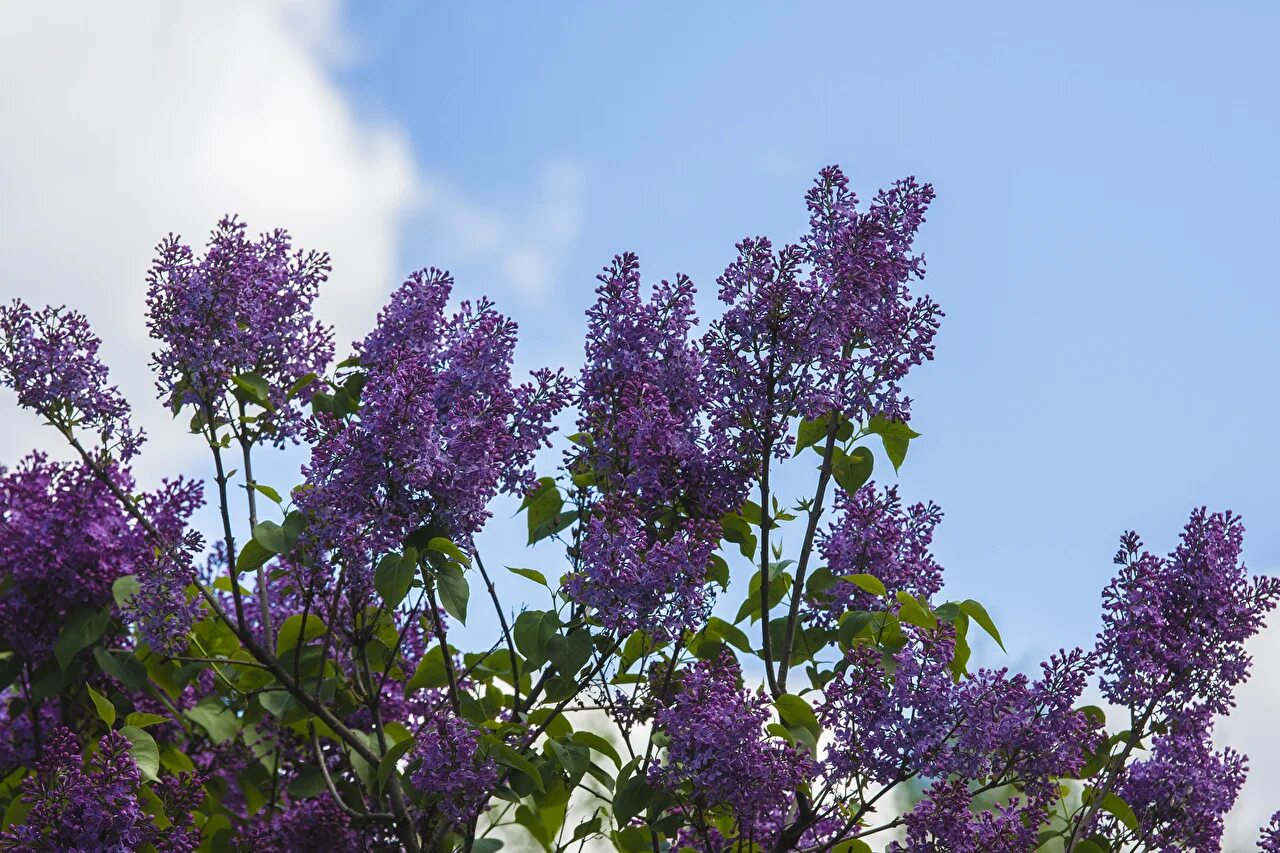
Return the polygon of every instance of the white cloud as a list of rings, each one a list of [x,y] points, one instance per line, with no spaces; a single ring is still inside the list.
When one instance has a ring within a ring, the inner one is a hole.
[[[542,170],[536,185],[536,195],[521,209],[484,205],[473,201],[443,180],[429,178],[425,183],[423,197],[423,222],[440,245],[441,261],[436,265],[451,266],[460,262],[476,261],[489,265],[511,292],[525,302],[535,302],[549,295],[559,270],[559,260],[579,236],[584,176],[576,166],[562,162],[552,164]]]
[[[150,346],[143,321],[144,277],[154,245],[171,229],[199,246],[219,215],[237,211],[254,231],[288,226],[300,246],[326,249],[334,257],[334,272],[318,311],[339,327],[339,341],[348,341],[371,320],[381,299],[397,279],[397,248],[403,222],[418,198],[421,181],[406,139],[393,125],[362,120],[330,78],[330,66],[344,53],[333,4],[267,3],[5,4],[0,10],[0,151],[0,298],[69,304],[87,313],[104,342],[104,356],[153,437],[143,473],[168,469],[192,446],[174,431],[153,397],[146,361]],[[11,462],[31,445],[53,446],[24,413],[16,414],[7,396],[1,409],[6,437],[0,460]]]

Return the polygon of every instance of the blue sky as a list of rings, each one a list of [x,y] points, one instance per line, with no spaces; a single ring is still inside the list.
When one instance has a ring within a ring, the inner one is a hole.
[[[336,269],[320,308],[346,341],[362,335],[380,303],[408,270],[432,264],[455,271],[461,296],[491,295],[522,324],[521,366],[580,363],[582,319],[598,271],[616,251],[637,250],[648,278],[689,273],[709,298],[738,238],[759,233],[790,240],[804,227],[803,192],[821,165],[840,162],[863,195],[907,173],[935,183],[939,197],[919,240],[930,261],[926,287],[947,310],[935,361],[912,376],[917,440],[900,479],[904,497],[937,500],[947,513],[935,544],[953,595],[982,599],[1000,623],[1012,656],[979,648],[980,658],[1026,668],[1058,646],[1090,643],[1118,534],[1135,527],[1155,550],[1168,551],[1194,505],[1237,509],[1247,522],[1246,559],[1256,571],[1280,571],[1273,372],[1280,359],[1277,292],[1269,254],[1278,228],[1280,5],[1268,2],[1190,3],[386,4],[278,0],[219,4],[5,4],[0,21],[0,297],[69,303],[84,309],[104,338],[103,352],[152,437],[140,473],[145,483],[173,470],[207,476],[198,443],[172,431],[151,390],[141,313],[150,248],[170,229],[197,243],[220,214],[236,210],[255,228],[290,227],[301,245],[330,250]],[[1280,706],[1280,627],[1254,644],[1258,672],[1224,733],[1255,758],[1239,824],[1253,827],[1275,808],[1270,792],[1280,789],[1280,745],[1269,735]],[[553,552],[520,548],[520,525],[503,505],[484,541],[493,561],[555,567]],[[56,444],[3,400],[0,463],[10,464],[31,444]],[[279,486],[291,484],[297,456],[273,467]]]
[[[958,4],[887,8],[888,4],[696,5],[629,12],[614,4],[469,6],[426,13],[416,4],[353,7],[348,22],[359,56],[338,78],[370,115],[391,116],[408,131],[415,152],[446,180],[494,209],[524,207],[550,164],[573,170],[580,183],[580,231],[562,253],[551,284],[535,296],[493,281],[485,260],[458,256],[431,215],[409,223],[401,254],[405,268],[430,263],[453,268],[464,292],[492,292],[522,323],[526,359],[577,363],[582,317],[598,269],[617,250],[639,251],[647,277],[690,273],[709,297],[738,237],[759,233],[792,239],[804,225],[802,193],[821,164],[840,162],[865,194],[908,173],[933,182],[940,195],[920,240],[930,262],[926,287],[947,310],[936,361],[911,379],[919,439],[900,478],[906,496],[937,499],[947,513],[937,544],[952,591],[990,603],[1016,648],[1035,658],[1059,645],[1089,642],[1118,534],[1133,526],[1161,551],[1171,547],[1192,506],[1232,507],[1246,515],[1248,560],[1258,570],[1280,566],[1273,485],[1280,470],[1270,433],[1276,409],[1268,378],[1280,352],[1272,327],[1279,301],[1264,256],[1279,222],[1272,200],[1280,186],[1274,153],[1280,138],[1275,98],[1280,68],[1271,40],[1280,17],[1272,5],[1077,4],[1068,11],[1035,4]]]

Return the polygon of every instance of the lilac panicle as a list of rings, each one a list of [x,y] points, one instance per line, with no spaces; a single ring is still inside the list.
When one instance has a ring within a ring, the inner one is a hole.
[[[1273,813],[1268,824],[1261,828],[1258,846],[1259,853],[1280,853],[1280,811]]]
[[[690,336],[695,321],[693,284],[686,276],[657,284],[647,298],[642,292],[638,258],[630,253],[616,257],[598,278],[597,300],[589,310],[586,355],[578,394],[580,449],[570,455],[570,470],[589,473],[598,495],[584,528],[579,569],[567,578],[564,590],[571,599],[589,608],[606,627],[624,633],[640,628],[668,638],[704,620],[711,601],[705,589],[706,571],[720,535],[719,517],[739,507],[745,496],[744,472],[733,469],[727,445],[710,429],[705,410],[704,359]]]
[[[1167,730],[1153,739],[1149,755],[1129,765],[1119,789],[1120,797],[1130,805],[1138,819],[1137,835],[1148,849],[1175,849],[1220,850],[1224,820],[1245,781],[1247,767],[1245,758],[1230,748],[1215,752],[1212,741],[1212,715],[1206,706],[1185,709],[1169,721]],[[1106,816],[1101,826],[1103,833],[1119,837],[1127,832],[1111,816]]]
[[[838,167],[823,169],[806,199],[810,212],[810,231],[800,242],[777,248],[765,237],[740,241],[737,258],[717,281],[726,310],[703,338],[711,368],[712,414],[717,430],[735,439],[738,456],[756,472],[769,454],[784,459],[790,419],[799,413],[811,418],[835,411],[856,422],[877,414],[906,421],[911,407],[899,384],[913,366],[933,357],[933,340],[942,314],[932,300],[912,296],[909,283],[923,275],[923,259],[911,253],[914,239],[934,190],[909,178],[880,193],[864,212]]]
[[[824,688],[824,700],[815,710],[832,737],[824,757],[826,773],[832,780],[867,780],[890,786],[914,775],[930,778],[957,777],[1019,786],[1029,807],[1044,808],[1053,802],[1054,777],[1078,771],[1099,735],[1095,723],[1074,707],[1096,662],[1093,657],[1078,650],[1054,656],[1042,666],[1043,676],[1035,682],[1006,670],[980,670],[956,681],[949,670],[954,647],[950,628],[929,632],[904,624],[907,642],[894,656],[887,672],[878,651],[859,645],[850,650],[847,668]]]
[[[201,546],[197,536],[187,530],[186,521],[203,500],[200,483],[184,480],[166,481],[159,490],[139,496],[138,507],[165,538],[165,547],[158,547],[97,476],[81,463],[52,462],[38,452],[25,458],[13,470],[0,469],[0,572],[12,582],[0,596],[0,630],[26,657],[47,657],[61,625],[74,610],[100,608],[113,602],[112,582],[125,575],[137,575],[143,589],[128,612],[155,648],[170,649],[191,622],[194,606],[186,600],[185,588],[192,578],[190,555]],[[113,464],[106,472],[125,492],[133,492],[133,481],[127,469]]]
[[[661,535],[645,528],[637,517],[635,508],[619,497],[597,506],[582,538],[581,570],[565,576],[564,591],[569,598],[589,609],[601,624],[623,637],[640,628],[667,640],[705,621],[712,600],[705,590],[706,575],[720,528],[717,522],[687,521],[673,532]]]
[[[868,483],[852,495],[838,491],[835,500],[836,519],[819,538],[819,548],[828,568],[836,578],[853,574],[870,574],[882,582],[890,594],[903,591],[928,601],[942,587],[942,571],[930,551],[934,531],[942,517],[942,510],[934,503],[903,506],[896,485],[877,490],[875,483]],[[875,609],[879,604],[876,597],[850,582],[838,580],[814,604],[814,617],[819,623],[831,624],[844,612]]]
[[[408,777],[416,789],[424,793],[450,822],[456,825],[466,825],[486,807],[488,794],[498,782],[497,765],[491,757],[480,755],[477,731],[473,725],[445,710],[437,710],[429,715],[427,723],[418,738],[412,759],[421,763]]]
[[[736,660],[726,653],[721,658],[699,662],[683,673],[680,691],[656,714],[655,723],[669,738],[666,763],[650,769],[651,782],[673,792],[686,790],[690,800],[704,809],[729,808],[737,822],[741,839],[765,841],[771,828],[776,831],[778,814],[789,809],[794,792],[813,769],[808,753],[768,736],[763,728],[769,720],[769,700],[761,693],[750,693],[739,686],[740,673]]]
[[[1215,713],[1227,713],[1234,704],[1233,689],[1247,678],[1250,662],[1244,643],[1263,626],[1265,614],[1275,606],[1280,593],[1280,579],[1262,576],[1250,578],[1240,558],[1244,529],[1239,517],[1229,512],[1210,514],[1202,507],[1193,512],[1176,549],[1165,559],[1144,551],[1136,533],[1125,534],[1116,560],[1121,572],[1103,594],[1104,626],[1097,645],[1102,658],[1102,691],[1109,701],[1148,715],[1176,711],[1190,705],[1202,705]]]
[[[466,544],[489,517],[488,503],[500,489],[520,493],[533,486],[532,456],[547,443],[551,418],[567,403],[568,385],[561,373],[540,370],[527,385],[511,386],[511,364],[516,338],[516,324],[495,311],[489,301],[463,302],[451,317],[444,313],[453,283],[449,274],[431,268],[413,274],[390,298],[374,329],[356,349],[364,378],[358,414],[345,418],[322,414],[313,433],[311,459],[304,471],[310,486],[297,502],[314,517],[308,533],[311,545],[335,552],[358,575],[367,574],[376,555],[398,549],[407,535],[423,528]]]
[[[148,323],[151,335],[161,344],[152,359],[161,398],[175,410],[189,403],[206,414],[224,415],[225,394],[233,389],[233,377],[253,372],[266,380],[270,407],[260,415],[253,429],[278,445],[298,434],[301,418],[300,400],[308,399],[309,377],[323,372],[333,354],[333,331],[313,318],[312,305],[331,268],[327,253],[293,251],[289,234],[281,229],[264,234],[256,242],[247,236],[246,224],[227,216],[214,227],[204,256],[199,258],[173,234],[161,242],[148,277]]]
[[[579,459],[590,467],[603,491],[624,491],[641,512],[668,509],[690,518],[717,518],[739,506],[746,490],[743,475],[729,467],[724,444],[709,428],[705,415],[704,360],[690,334],[695,323],[693,283],[685,276],[659,283],[647,300],[641,292],[639,261],[633,253],[617,256],[598,278],[597,300],[588,311],[588,332],[578,400],[580,431],[590,437]]]
[[[166,783],[160,788],[176,811],[168,817],[177,822],[161,831],[140,803],[141,778],[137,765],[129,752],[130,743],[120,732],[112,731],[101,737],[98,750],[84,762],[74,733],[62,727],[51,734],[35,775],[24,779],[22,797],[31,807],[24,823],[0,834],[0,849],[25,853],[52,850],[135,850],[151,844],[162,850],[194,850],[193,837],[188,815],[202,799],[197,779],[188,777]]]
[[[143,433],[130,425],[130,408],[116,387],[108,384],[108,372],[97,356],[101,341],[93,334],[85,317],[77,312],[50,306],[35,312],[19,299],[6,306],[0,306],[0,382],[14,390],[20,405],[38,413],[67,433],[76,425],[92,431],[101,437],[102,450],[126,461],[136,455],[143,441]]]

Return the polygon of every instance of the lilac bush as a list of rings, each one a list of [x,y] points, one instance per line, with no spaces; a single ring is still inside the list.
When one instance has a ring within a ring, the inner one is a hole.
[[[517,325],[487,300],[453,302],[453,278],[435,267],[413,273],[393,292],[372,329],[335,363],[334,335],[312,313],[330,263],[277,229],[255,239],[234,216],[219,221],[203,253],[165,237],[146,280],[157,391],[207,461],[208,483],[176,477],[140,494],[130,471],[144,445],[83,315],[17,301],[0,309],[0,380],[70,444],[73,462],[33,453],[0,474],[0,850],[460,851],[606,849],[692,853],[1216,850],[1247,771],[1246,757],[1212,739],[1251,668],[1246,646],[1280,598],[1280,579],[1250,575],[1241,559],[1244,525],[1233,513],[1195,509],[1174,551],[1160,557],[1127,532],[1102,599],[1102,629],[1093,647],[1061,650],[1030,673],[970,665],[973,631],[1004,641],[981,603],[952,596],[931,546],[943,510],[886,484],[917,438],[905,385],[911,371],[932,358],[942,310],[918,288],[926,267],[916,245],[934,190],[908,177],[861,203],[838,167],[826,168],[805,196],[808,226],[792,243],[745,237],[717,281],[718,313],[702,323],[693,282],[683,275],[646,287],[635,254],[620,254],[603,270],[585,322],[584,367],[575,375],[551,367],[516,376]],[[513,497],[546,566],[496,575],[477,541],[501,495]],[[296,442],[307,452],[297,483],[260,482],[261,456]],[[493,642],[463,649],[458,628],[485,609]],[[191,519],[206,498],[217,508],[214,530],[196,531]],[[1259,850],[1280,850],[1280,816],[1259,834]],[[539,589],[526,603],[508,597],[529,581]],[[814,471],[800,495],[781,486]],[[1085,704],[1095,688],[1108,707]]]

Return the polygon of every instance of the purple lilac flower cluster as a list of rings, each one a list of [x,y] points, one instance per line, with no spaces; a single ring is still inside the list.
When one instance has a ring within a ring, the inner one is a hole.
[[[244,853],[342,853],[367,849],[348,817],[328,794],[288,803],[286,808],[272,815],[270,820],[254,823],[236,840],[235,849]]]
[[[600,492],[583,535],[580,570],[567,577],[565,589],[571,599],[588,607],[608,628],[625,633],[640,628],[671,637],[697,624],[709,603],[704,590],[706,570],[720,534],[719,517],[741,505],[747,483],[728,463],[727,445],[710,429],[705,415],[704,358],[690,337],[694,322],[694,286],[685,276],[658,284],[647,300],[642,292],[638,258],[628,253],[619,257],[598,277],[597,300],[589,310],[586,355],[578,398],[581,449],[570,456],[570,469],[587,475]]]
[[[1261,828],[1258,846],[1260,853],[1280,853],[1280,811],[1272,815],[1268,825]]]
[[[1042,665],[1043,675],[1037,682],[1005,670],[980,670],[957,681],[949,669],[954,649],[952,629],[942,624],[933,632],[904,625],[908,642],[884,665],[879,652],[861,644],[850,651],[845,671],[826,686],[818,715],[833,737],[823,757],[828,779],[845,781],[857,792],[872,783],[890,787],[916,775],[926,778],[982,780],[987,784],[1018,786],[1025,796],[1011,806],[1026,824],[1037,825],[1056,798],[1056,778],[1079,770],[1099,736],[1095,722],[1074,707],[1096,662],[1093,657],[1078,650],[1058,655]],[[947,801],[961,795],[944,784],[934,791],[947,802],[935,802],[933,794],[928,795],[914,819],[926,825],[948,810]]]
[[[739,459],[757,474],[767,454],[785,458],[789,419],[798,413],[813,417],[836,411],[855,421],[877,414],[906,421],[911,407],[899,384],[913,366],[933,357],[933,341],[942,314],[931,299],[911,297],[910,283],[924,274],[924,259],[911,253],[914,237],[933,198],[933,188],[908,178],[879,193],[865,211],[858,210],[858,200],[838,166],[823,169],[806,199],[810,214],[810,230],[800,242],[776,250],[767,238],[747,239],[738,244],[738,257],[717,281],[726,309],[703,339],[711,367],[712,417],[718,431],[735,438]]]
[[[1134,738],[1154,735],[1150,755],[1131,764],[1119,775],[1117,789],[1139,818],[1138,837],[1153,847],[1185,842],[1200,849],[1216,849],[1221,840],[1224,816],[1233,805],[1246,776],[1246,760],[1232,750],[1214,751],[1212,744],[1213,716],[1228,713],[1234,705],[1234,689],[1247,678],[1251,661],[1244,643],[1261,629],[1265,617],[1280,598],[1280,578],[1250,576],[1240,559],[1244,529],[1238,516],[1198,509],[1193,512],[1176,549],[1165,559],[1148,553],[1135,533],[1125,533],[1115,560],[1121,571],[1103,595],[1104,625],[1097,644],[1102,666],[1101,688],[1107,699],[1129,711]],[[1098,828],[1110,837],[1124,837],[1127,829],[1106,816],[1098,818]]]
[[[0,630],[24,656],[36,661],[48,655],[59,628],[73,611],[99,608],[112,601],[112,582],[125,575],[136,574],[143,589],[130,613],[154,647],[169,648],[184,634],[193,612],[184,592],[193,575],[190,556],[201,544],[187,528],[187,520],[202,501],[201,484],[186,480],[166,481],[159,490],[139,496],[137,506],[166,540],[158,547],[97,476],[81,463],[57,463],[38,453],[29,456],[11,471],[0,470],[0,574],[11,581],[0,595]],[[126,493],[134,487],[127,469],[113,464],[106,473]]]
[[[839,491],[835,500],[836,519],[819,538],[820,553],[837,581],[814,602],[814,619],[820,624],[830,624],[845,612],[874,609],[878,605],[874,596],[852,583],[838,578],[854,574],[869,574],[881,581],[890,594],[902,591],[927,601],[942,588],[942,571],[930,551],[934,532],[942,517],[942,511],[935,503],[917,503],[904,508],[895,485],[877,489],[875,483],[868,483],[852,495]]]
[[[312,458],[304,470],[310,487],[299,496],[298,505],[314,517],[308,535],[312,546],[333,552],[358,577],[368,575],[375,555],[398,549],[409,534],[423,528],[465,544],[490,515],[486,505],[500,489],[520,492],[533,485],[532,457],[547,441],[552,416],[567,403],[567,385],[561,374],[542,371],[530,383],[513,388],[510,374],[517,326],[494,310],[489,302],[464,302],[453,316],[444,314],[453,283],[448,274],[431,268],[414,274],[392,295],[373,332],[356,348],[364,379],[358,415],[346,417],[322,413],[312,433]]]
[[[31,808],[24,823],[0,834],[0,849],[22,853],[52,850],[135,850],[150,844],[163,853],[195,850],[199,840],[190,820],[190,812],[203,798],[197,776],[168,777],[160,785],[157,794],[166,807],[167,827],[161,830],[140,804],[141,778],[137,765],[129,752],[130,742],[118,732],[109,732],[101,738],[97,750],[84,762],[75,734],[66,728],[54,731],[45,747],[36,775],[23,781],[23,801]]]
[[[1109,702],[1135,709],[1151,707],[1155,713],[1201,704],[1215,713],[1227,713],[1233,705],[1232,690],[1247,678],[1250,661],[1244,642],[1261,628],[1265,615],[1280,599],[1280,578],[1250,577],[1240,558],[1244,529],[1240,518],[1228,512],[1210,514],[1203,508],[1194,511],[1174,552],[1164,559],[1144,551],[1136,534],[1127,533],[1115,561],[1122,567],[1118,576],[1103,594],[1104,628],[1098,639],[1103,661],[1102,689]]]
[[[446,710],[439,710],[428,716],[425,726],[418,736],[412,759],[418,766],[409,776],[411,783],[427,795],[446,818],[455,825],[465,825],[476,817],[485,807],[488,795],[498,781],[497,766],[493,759],[480,753],[476,727]]]
[[[92,332],[86,318],[77,312],[50,306],[35,312],[19,299],[7,306],[0,306],[0,382],[14,390],[20,405],[36,412],[69,434],[75,426],[90,429],[101,437],[101,449],[126,461],[136,455],[143,441],[143,433],[130,425],[130,407],[114,385],[108,385],[108,372],[97,356],[101,342]]]
[[[222,405],[235,377],[253,373],[265,381],[269,406],[258,418],[253,429],[278,445],[299,433],[301,412],[297,405],[333,356],[333,331],[313,318],[312,305],[331,268],[327,253],[293,251],[289,233],[279,229],[251,241],[244,223],[227,216],[213,229],[204,257],[198,258],[172,234],[160,244],[148,278],[148,323],[152,337],[161,343],[152,360],[160,396],[174,411],[190,403],[207,417],[223,417]]]
[[[667,763],[650,770],[652,783],[689,799],[700,813],[727,807],[737,821],[739,836],[744,840],[765,843],[779,829],[778,817],[787,813],[796,789],[814,769],[808,753],[767,736],[763,728],[769,719],[769,700],[762,695],[741,688],[739,664],[730,656],[699,662],[683,673],[679,692],[656,714],[655,723],[668,736]]]
[[[1216,850],[1221,842],[1224,818],[1234,803],[1247,774],[1247,763],[1244,757],[1230,748],[1218,751],[1212,747],[1212,716],[1206,708],[1191,708],[1167,722],[1167,730],[1153,739],[1149,755],[1129,766],[1118,792],[1139,818],[1139,828],[1133,833],[1152,849],[1168,849],[1184,845],[1191,849]],[[1125,828],[1109,817],[1103,820],[1103,832],[1109,837],[1124,837]]]

